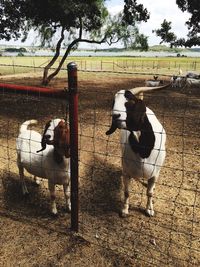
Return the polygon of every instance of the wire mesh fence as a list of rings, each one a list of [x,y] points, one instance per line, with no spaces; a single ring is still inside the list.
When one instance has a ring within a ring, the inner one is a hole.
[[[156,186],[154,199],[155,217],[150,218],[146,216],[144,210],[146,203],[146,180],[132,181],[130,197],[130,215],[126,218],[120,218],[119,214],[123,200],[123,188],[121,178],[121,151],[118,131],[108,138],[105,134],[109,127],[111,119],[110,113],[114,94],[121,89],[127,89],[137,86],[143,86],[145,76],[136,79],[126,74],[107,73],[85,72],[79,71],[79,163],[79,196],[80,200],[79,223],[79,233],[84,239],[117,255],[121,255],[127,259],[127,266],[199,266],[200,246],[200,232],[199,227],[200,211],[199,194],[200,196],[199,172],[200,138],[199,109],[200,105],[199,88],[182,89],[171,88],[146,94],[144,98],[146,105],[152,109],[163,125],[167,134],[167,157]],[[1,143],[0,148],[1,196],[0,203],[2,215],[12,215],[15,221],[19,216],[22,222],[34,223],[38,226],[45,226],[52,231],[66,231],[70,224],[70,215],[63,214],[63,199],[62,192],[57,192],[58,206],[61,215],[53,222],[48,212],[49,201],[47,185],[44,181],[40,187],[36,188],[30,179],[30,175],[26,174],[27,183],[30,188],[30,197],[27,201],[21,197],[18,171],[16,164],[15,140],[21,123],[27,119],[34,118],[40,121],[37,128],[40,132],[49,118],[61,117],[65,119],[67,106],[65,98],[63,100],[38,96],[9,94],[4,92],[0,94],[1,101],[0,110],[0,118],[1,128],[0,133]]]
[[[116,216],[120,211],[123,198],[123,191],[121,181],[121,164],[120,143],[118,133],[111,137],[104,137],[109,124],[109,116],[108,103],[112,104],[113,93],[87,90],[88,98],[92,100],[91,109],[87,108],[87,118],[84,111],[84,100],[86,92],[80,95],[81,102],[80,121],[80,176],[81,206],[82,210],[80,223],[82,233],[90,237],[92,232],[93,242],[97,243],[127,255],[133,259],[135,263],[154,266],[181,266],[198,265],[199,247],[199,223],[200,207],[198,202],[199,192],[199,98],[168,91],[145,95],[145,101],[153,109],[166,130],[167,134],[167,157],[155,190],[155,202],[156,214],[155,218],[146,218],[144,212],[146,197],[146,188],[141,184],[146,184],[145,179],[140,182],[132,181],[131,192],[131,211],[128,219],[121,219]]]

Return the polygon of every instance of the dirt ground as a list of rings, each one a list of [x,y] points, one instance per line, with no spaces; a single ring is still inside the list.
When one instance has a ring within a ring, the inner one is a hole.
[[[49,195],[45,179],[39,187],[35,185],[30,174],[26,173],[26,180],[30,193],[26,199],[22,195],[16,161],[15,141],[20,124],[27,119],[35,118],[39,121],[37,129],[41,132],[46,121],[53,117],[66,117],[67,101],[37,96],[9,94],[4,92],[0,92],[0,194],[0,258],[1,266],[45,266],[79,266],[83,267],[136,266],[200,266],[200,179],[199,175],[200,143],[200,125],[199,121],[200,99],[200,88],[184,88],[176,89],[170,88],[145,94],[145,102],[156,114],[166,130],[167,134],[167,156],[155,192],[154,206],[156,214],[152,219],[143,214],[146,203],[146,194],[145,181],[140,182],[136,181],[132,182],[129,217],[123,219],[118,216],[121,207],[123,198],[120,163],[119,131],[108,137],[105,133],[110,123],[110,112],[114,93],[121,89],[128,89],[138,86],[144,86],[144,77],[135,77],[113,74],[84,73],[79,75],[79,173],[80,179],[79,198],[80,202],[79,227],[79,234],[70,231],[70,214],[65,213],[63,194],[61,188],[57,187],[57,199],[59,215],[56,219],[49,214]],[[9,82],[17,84],[40,85],[40,77],[15,77],[4,78],[4,82]],[[66,79],[62,78],[52,82],[51,86],[58,89],[66,88]]]

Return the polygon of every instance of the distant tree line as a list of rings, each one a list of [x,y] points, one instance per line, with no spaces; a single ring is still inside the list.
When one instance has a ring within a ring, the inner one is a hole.
[[[7,52],[12,52],[10,53],[15,52],[22,53],[27,52],[26,48],[20,47],[22,48],[5,48],[4,51]]]

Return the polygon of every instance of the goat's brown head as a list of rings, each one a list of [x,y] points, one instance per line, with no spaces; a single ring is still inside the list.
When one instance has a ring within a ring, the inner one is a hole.
[[[54,132],[54,138],[52,142],[52,143],[54,146],[54,148],[56,151],[60,156],[64,156],[67,158],[71,157],[70,156],[70,135],[68,127],[65,123],[64,121],[60,121],[58,125],[55,127]]]
[[[68,127],[65,122],[65,121],[60,119],[56,119],[53,121],[49,121],[46,125],[45,128],[41,143],[42,147],[42,149],[36,152],[44,151],[42,150],[46,149],[46,145],[53,145],[54,147],[54,157],[57,163],[61,163],[63,161],[63,157],[69,158],[70,156],[70,135]],[[50,125],[53,123],[51,122],[54,122],[54,125]]]
[[[143,100],[137,98],[131,91],[127,90],[120,90],[115,96],[112,113],[112,123],[110,129],[105,133],[108,135],[112,134],[117,128],[120,129],[126,129],[132,131],[136,131],[141,130],[146,114],[146,107],[143,101]]]
[[[46,140],[46,144],[55,146],[54,147],[54,158],[57,163],[61,163],[63,161],[63,157],[69,158],[70,156],[70,135],[68,127],[62,119],[54,129],[54,135],[53,140]]]
[[[129,91],[126,91],[125,94],[127,101],[125,104],[127,116],[126,119],[126,126],[128,130],[132,131],[136,131],[141,130],[144,120],[146,113],[146,107],[143,100],[137,99],[136,96]]]
[[[37,153],[42,151],[46,149],[46,145],[52,142],[49,141],[52,141],[54,137],[54,130],[55,128],[61,120],[62,119],[57,118],[55,119],[50,120],[46,123],[42,137],[41,144],[42,148],[38,151],[37,152]]]

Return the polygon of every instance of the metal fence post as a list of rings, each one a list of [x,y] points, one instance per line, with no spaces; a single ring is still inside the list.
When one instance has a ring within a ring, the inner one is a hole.
[[[71,180],[71,229],[74,231],[78,232],[78,215],[79,207],[78,184],[78,100],[77,77],[77,65],[73,62],[72,62],[67,65],[68,73],[68,77],[69,99],[69,112],[70,134],[70,158]]]

